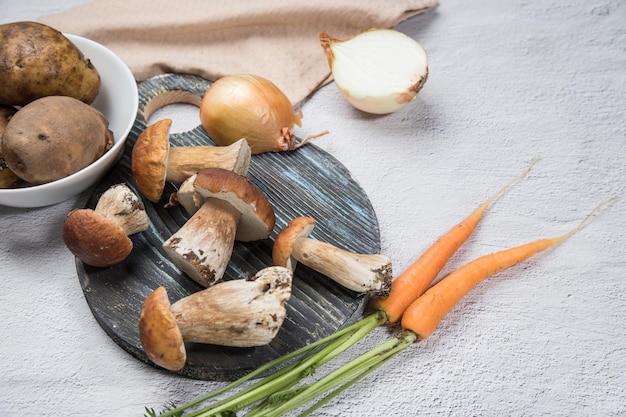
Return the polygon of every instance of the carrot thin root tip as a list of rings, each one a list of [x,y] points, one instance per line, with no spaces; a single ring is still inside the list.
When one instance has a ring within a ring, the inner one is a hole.
[[[493,195],[481,206],[485,209],[498,199],[501,196],[518,182],[522,179],[527,176],[540,159],[539,157],[535,157],[531,162],[531,163],[522,173],[512,180]]]
[[[620,197],[615,196],[605,201],[598,206],[582,221],[573,229],[558,238],[556,238],[559,243],[565,240],[573,235],[582,229],[595,217],[604,209],[614,202]]]

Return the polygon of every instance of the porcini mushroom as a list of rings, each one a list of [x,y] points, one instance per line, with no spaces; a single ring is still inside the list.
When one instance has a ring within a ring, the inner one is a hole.
[[[70,251],[85,264],[98,267],[107,267],[123,261],[132,252],[133,244],[128,236],[146,230],[149,225],[149,218],[141,201],[133,191],[125,184],[117,184],[112,186],[103,193],[93,210],[87,208],[74,210],[69,213],[64,222],[62,233],[63,240]]]
[[[358,254],[309,237],[315,226],[315,220],[309,217],[304,216],[294,218],[275,238],[272,255],[274,264],[286,267],[294,272],[298,262],[299,262],[328,277],[346,288],[359,293],[386,295],[390,289],[392,278],[392,269],[390,257],[380,254]]]
[[[273,266],[261,270],[251,279],[230,280],[192,294],[171,304],[165,288],[160,286],[148,296],[142,305],[139,322],[139,333],[141,344],[148,358],[157,365],[172,371],[178,371],[184,367],[186,360],[185,341],[190,342],[237,347],[250,347],[266,345],[272,341],[281,327],[286,315],[285,303],[291,295],[292,272],[285,268]]]
[[[198,203],[189,207],[191,218],[163,244],[164,250],[181,270],[202,286],[207,287],[219,282],[222,278],[231,256],[235,240],[246,242],[268,238],[275,226],[275,216],[273,208],[261,191],[244,176],[229,170],[218,168],[209,168],[198,171],[189,192],[194,194],[193,200]],[[188,199],[179,197],[179,201],[182,203]]]
[[[251,153],[247,142],[242,139],[226,147],[210,146],[186,146],[170,147],[169,132],[172,123],[172,119],[162,119],[147,127],[139,136],[133,147],[131,158],[131,170],[136,184],[140,192],[151,202],[159,202],[165,185],[167,181],[179,184],[202,168],[216,167],[230,170],[242,175],[246,175],[249,165]]]

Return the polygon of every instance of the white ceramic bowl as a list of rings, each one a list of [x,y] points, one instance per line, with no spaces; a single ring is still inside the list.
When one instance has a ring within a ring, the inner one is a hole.
[[[87,167],[67,177],[45,184],[23,188],[7,189],[0,189],[0,205],[16,207],[40,207],[55,204],[68,199],[82,192],[95,185],[113,166],[123,154],[126,139],[134,123],[138,107],[138,91],[136,82],[132,73],[121,59],[105,47],[91,40],[75,35],[65,34],[92,62],[100,74],[101,80],[100,91],[92,105],[103,113],[109,121],[109,129],[114,133],[114,146],[99,159]]]

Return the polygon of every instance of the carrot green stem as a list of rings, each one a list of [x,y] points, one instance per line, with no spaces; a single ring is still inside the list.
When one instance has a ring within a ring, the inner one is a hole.
[[[267,397],[253,408],[246,413],[246,417],[252,417],[262,415],[270,410],[287,401],[293,397],[300,392],[306,389],[308,386],[307,384],[303,384],[296,387],[274,393]]]
[[[312,406],[299,415],[298,417],[307,417],[320,408],[328,403],[333,399],[343,392],[348,388],[358,382],[366,376],[388,361],[392,357],[388,357],[388,358],[380,362],[377,366],[373,366],[367,369],[350,380],[317,402]]]
[[[379,361],[365,370],[361,373],[356,375],[356,376],[322,399],[318,401],[311,407],[301,414],[300,417],[305,417],[307,416],[322,406],[326,404],[346,389],[358,382],[366,376],[387,362],[411,344],[412,342],[396,346],[395,352],[391,352]]]
[[[305,411],[300,417],[305,417],[415,342],[428,336],[443,317],[474,285],[497,272],[524,260],[536,253],[563,241],[584,227],[599,211],[615,199],[611,199],[596,209],[573,230],[557,238],[544,239],[491,255],[488,266],[484,256],[455,271],[417,298],[403,314],[402,326],[405,330],[402,335],[386,342],[335,370],[318,380],[307,385],[296,385],[314,373],[316,369],[347,350],[361,340],[375,328],[389,322],[389,315],[380,309],[350,326],[294,352],[276,359],[223,388],[180,407],[163,413],[161,417],[181,416],[194,417],[214,417],[232,415],[237,411],[255,405],[246,416],[251,417],[279,417],[302,406],[323,394],[329,394]],[[280,365],[284,366],[239,392],[203,408],[183,414],[187,410],[228,391]],[[440,300],[429,296],[442,289],[447,295],[456,291],[455,298],[450,299],[444,307],[435,307]],[[471,279],[465,278],[466,286],[458,289],[452,283],[456,282],[455,277],[471,273],[476,276]],[[427,331],[421,331],[411,324],[426,320],[432,322]],[[425,313],[439,308],[441,315],[432,319]],[[498,257],[496,267],[491,266],[493,256]],[[421,306],[419,311],[415,306]]]
[[[206,395],[180,406],[159,414],[159,417],[174,417],[179,416],[181,412],[189,409],[205,402],[240,386],[246,382],[275,367],[319,346],[325,342],[323,338],[320,341],[312,343],[291,353],[282,356],[258,368],[241,378],[229,384]],[[342,336],[345,332],[337,332],[336,337]],[[184,414],[191,417],[196,413],[192,414]],[[276,373],[272,375],[276,376]]]
[[[229,391],[273,368],[295,358],[300,357],[298,361],[284,367],[261,379],[250,386],[228,397],[203,408],[182,414],[189,417],[208,417],[229,411],[233,412],[251,405],[267,397],[272,393],[290,388],[304,378],[314,373],[315,369],[321,365],[331,360],[351,347],[364,337],[374,328],[379,326],[387,320],[385,314],[377,311],[355,323],[329,336],[284,356],[278,358],[220,389],[215,391],[184,405],[158,415],[162,417],[180,416],[182,412],[205,402]]]
[[[317,382],[311,384],[288,400],[268,412],[256,415],[253,417],[278,417],[301,406],[317,397],[342,384],[357,380],[370,368],[380,366],[380,362],[388,359],[404,349],[415,341],[428,337],[438,323],[457,302],[480,281],[502,270],[527,259],[538,252],[562,242],[586,226],[597,213],[614,199],[611,199],[598,207],[577,226],[570,231],[556,238],[550,239],[543,239],[476,259],[455,271],[431,288],[421,297],[417,298],[405,312],[402,319],[402,325],[405,330],[402,336],[388,341],[339,368]],[[430,296],[436,292],[438,296]]]
[[[254,417],[278,417],[301,406],[336,387],[346,384],[351,384],[355,383],[368,373],[380,366],[410,345],[418,339],[415,334],[411,332],[404,332],[401,336],[389,340],[326,375],[326,376],[311,384],[287,401],[267,412]]]
[[[346,375],[347,381],[323,398],[314,403],[311,407],[302,412],[298,417],[306,417],[321,407],[329,402],[348,388],[358,382],[366,376],[391,359],[395,355],[390,355],[385,358],[378,361],[370,367],[366,367],[361,371],[354,372],[355,376]],[[247,414],[246,417],[253,417],[266,416],[263,412],[267,413],[280,406],[298,394],[308,389],[311,384],[299,386],[286,391],[276,393],[266,399],[266,401]],[[328,389],[333,388],[329,386]]]

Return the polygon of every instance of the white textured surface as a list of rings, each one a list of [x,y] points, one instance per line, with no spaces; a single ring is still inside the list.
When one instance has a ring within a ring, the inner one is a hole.
[[[321,416],[617,416],[626,415],[626,201],[623,196],[626,183],[626,5],[617,0],[540,2],[483,0],[473,1],[443,0],[436,10],[403,23],[398,28],[421,42],[429,52],[431,77],[416,102],[401,112],[384,117],[368,117],[348,107],[332,84],[317,93],[304,107],[304,127],[297,132],[301,137],[327,128],[332,133],[315,141],[345,164],[368,193],[380,220],[383,251],[391,257],[398,273],[440,235],[528,165],[535,155],[542,158],[531,174],[493,206],[476,233],[451,262],[447,270],[483,254],[542,237],[556,236],[572,227],[602,201],[616,195],[623,197],[567,242],[481,284],[446,319],[430,339],[411,348],[317,413]],[[141,416],[145,405],[157,408],[170,400],[184,402],[218,385],[177,378],[139,362],[116,345],[97,325],[83,298],[72,259],[59,237],[65,213],[85,202],[86,195],[52,207],[26,210],[0,207],[0,315],[4,318],[0,330],[0,416]],[[78,0],[50,1],[3,1],[0,22],[30,19],[82,2]],[[390,331],[378,328],[352,355],[384,340]]]

